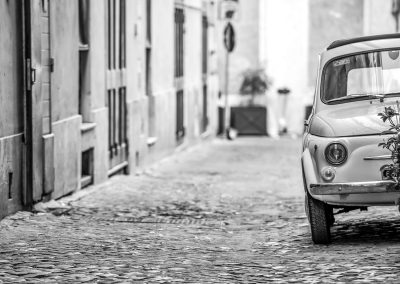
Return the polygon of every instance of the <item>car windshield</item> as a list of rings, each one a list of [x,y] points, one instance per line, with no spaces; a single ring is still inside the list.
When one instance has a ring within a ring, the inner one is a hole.
[[[353,100],[380,98],[387,96],[400,96],[400,50],[391,50],[389,51],[381,51],[355,55],[331,61],[325,68],[322,95],[322,101],[326,103],[338,103]]]

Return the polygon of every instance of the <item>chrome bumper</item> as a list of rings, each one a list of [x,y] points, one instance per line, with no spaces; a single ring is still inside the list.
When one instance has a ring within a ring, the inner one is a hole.
[[[356,194],[375,193],[398,192],[400,193],[400,191],[397,186],[397,183],[393,181],[373,181],[371,182],[364,182],[342,183],[338,183],[310,184],[310,193],[313,195],[326,195],[349,194]]]

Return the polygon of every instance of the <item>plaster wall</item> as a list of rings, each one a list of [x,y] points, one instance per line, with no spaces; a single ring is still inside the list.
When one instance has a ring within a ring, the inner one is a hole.
[[[54,183],[55,185],[54,191],[51,196],[54,199],[61,197],[79,189],[80,189],[81,156],[81,133],[80,129],[81,123],[81,116],[77,115],[64,120],[60,120],[53,124],[54,140],[54,150],[56,154],[54,159],[55,177]]]
[[[260,40],[262,36],[262,31],[259,30],[260,20],[260,5],[267,0],[253,0],[249,1],[239,1],[239,7],[240,15],[237,21],[232,22],[235,32],[236,45],[233,51],[230,55],[229,82],[229,94],[238,94],[239,92],[242,81],[242,73],[250,68],[252,69],[260,67],[260,60],[259,56]],[[218,28],[220,60],[220,78],[222,79],[223,87],[225,84],[225,71],[226,51],[223,42],[223,35],[226,24],[220,21],[219,27]]]
[[[303,123],[304,109],[302,101],[304,96],[309,92],[307,83],[308,79],[308,38],[309,0],[300,1],[296,0],[264,0],[261,5],[260,14],[261,15],[260,28],[261,39],[260,59],[266,71],[266,73],[272,81],[272,85],[267,94],[268,126],[268,133],[273,136],[277,134],[277,122],[284,112],[282,98],[278,97],[277,93],[277,89],[284,87],[290,88],[291,92],[288,98],[286,116],[289,132],[300,134],[303,129]]]
[[[82,140],[82,144],[90,143],[93,148],[93,183],[97,184],[105,181],[108,177],[107,173],[109,168],[108,153],[108,110],[106,107],[106,53],[107,47],[106,43],[107,39],[106,36],[107,26],[106,17],[107,13],[106,10],[107,0],[92,0],[90,7],[89,35],[90,79],[90,105],[91,109],[90,116],[90,122],[95,123],[95,128],[88,134],[95,138],[87,141]],[[87,138],[81,133],[82,139]]]
[[[341,39],[355,37],[364,35],[363,19],[364,7],[364,0],[337,0],[333,1],[327,0],[310,0],[310,11],[309,50],[309,70],[308,85],[313,86],[317,74],[318,60],[318,55],[331,43],[336,40]]]
[[[392,0],[364,0],[364,34],[369,35],[389,33],[396,33],[396,27],[394,18],[391,13],[392,5]]]
[[[318,55],[332,42],[339,39],[386,33],[395,33],[395,22],[391,12],[392,0],[340,0],[336,1],[322,0],[310,0],[310,15],[309,46],[309,74],[308,83],[313,89],[317,73],[318,61]],[[305,100],[307,104],[311,104],[313,95],[310,91],[309,97],[308,95]]]
[[[192,0],[185,10],[185,51],[184,68],[185,72],[184,78],[185,92],[184,90],[185,102],[185,118],[186,136],[187,140],[193,140],[200,135],[200,121],[201,117],[202,95],[202,33],[202,0]]]
[[[128,122],[129,158],[129,164],[130,172],[134,172],[136,168],[141,165],[141,159],[146,155],[143,152],[146,141],[145,132],[147,120],[142,110],[142,105],[145,98],[145,71],[145,48],[146,26],[146,1],[142,0],[136,0],[132,1],[127,1],[127,55],[127,65],[126,69],[127,75],[127,100]]]
[[[89,45],[90,66],[91,70],[90,75],[90,97],[92,110],[104,108],[106,103],[106,52],[107,48],[106,43],[106,0],[92,0],[90,7],[89,36],[90,36]],[[126,1],[129,3],[132,1]]]
[[[140,15],[144,13],[145,6],[140,4],[138,10],[138,31],[136,43],[139,49],[136,60],[136,77],[141,80],[137,87],[135,103],[131,107],[132,119],[136,122],[132,122],[132,132],[138,134],[133,153],[140,158],[135,163],[140,167],[150,164],[172,153],[178,145],[176,139],[176,91],[174,82],[175,46],[174,13],[176,4],[183,8],[185,13],[184,52],[184,96],[185,110],[184,114],[186,133],[184,144],[189,145],[199,140],[200,134],[200,124],[202,101],[202,59],[201,52],[202,4],[202,0],[196,0],[177,2],[170,0],[154,0],[152,4],[151,55],[151,90],[150,94],[145,94],[145,84],[144,80],[145,66],[145,17]],[[216,110],[216,103],[218,84],[218,80],[209,80],[209,112],[213,113],[213,106]],[[209,43],[210,47],[214,45],[214,53],[216,52],[215,43],[215,38],[210,38]],[[155,139],[155,143],[148,143],[150,138]],[[153,131],[150,131],[150,123],[153,123]],[[218,75],[215,69],[214,78]],[[212,115],[214,122],[216,115]],[[153,115],[153,122],[149,120]]]
[[[220,41],[219,26],[221,25],[218,19],[218,5],[216,0],[208,5],[208,25],[208,34],[209,38],[208,47],[208,74],[209,74],[207,83],[208,85],[208,114],[209,123],[208,128],[206,132],[212,135],[216,133],[219,121],[218,120],[218,116],[219,94],[222,88],[221,83],[221,79],[219,72],[219,59],[224,55],[219,51]]]
[[[174,17],[175,8],[174,1],[154,0],[152,7],[152,19],[153,19],[151,31],[152,36],[151,41],[152,47],[151,70],[151,93],[146,96],[146,106],[144,111],[147,119],[146,130],[147,136],[152,136],[157,138],[156,143],[151,145],[146,143],[146,148],[148,156],[146,163],[151,163],[163,157],[174,149],[175,145],[175,120],[176,108],[174,82],[175,42]],[[153,117],[151,122],[149,117]]]
[[[42,122],[43,134],[49,134],[51,131],[51,119],[50,114],[51,110],[50,89],[51,64],[50,53],[50,34],[49,13],[49,9],[48,0],[44,0],[46,1],[42,1],[41,18],[41,66],[42,64],[41,73],[42,102]]]
[[[77,1],[63,0],[50,1],[50,22],[51,55],[54,60],[54,70],[51,74],[52,118],[53,122],[64,119],[77,114],[78,112],[79,63],[78,42],[78,12]]]
[[[81,117],[78,113],[79,95],[79,61],[78,40],[79,36],[78,31],[78,6],[76,1],[62,0],[58,1],[50,1],[50,37],[51,41],[50,50],[52,58],[54,58],[54,66],[51,75],[51,108],[52,128],[54,135],[54,191],[50,197],[57,198],[74,191],[80,188],[81,142],[81,135],[80,131],[81,123]]]
[[[94,151],[93,149],[94,156],[93,161],[94,175],[93,179],[94,184],[100,183],[106,180],[108,177],[109,162],[108,157],[109,157],[108,152],[108,109],[104,107],[105,108],[98,108],[92,111],[92,117],[93,121],[96,125],[94,130],[95,140]]]
[[[174,29],[174,1],[170,0],[152,0],[152,16],[153,20],[152,27],[152,37],[151,41],[152,47],[152,62],[151,66],[152,78],[152,93],[156,96],[172,88],[174,79],[174,42],[175,38]]]
[[[0,139],[0,215],[0,219],[17,211],[22,209],[23,199],[24,199],[23,194],[24,172],[23,161],[23,143],[22,134],[1,138]],[[10,173],[12,174],[11,179],[10,178]]]

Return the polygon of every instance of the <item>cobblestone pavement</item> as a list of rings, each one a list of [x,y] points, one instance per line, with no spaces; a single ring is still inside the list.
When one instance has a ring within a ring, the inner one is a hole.
[[[330,246],[313,245],[304,211],[302,186],[299,163],[300,141],[285,139],[276,141],[265,138],[242,138],[232,142],[217,140],[181,153],[140,174],[132,176],[118,176],[99,186],[93,187],[60,201],[47,204],[47,214],[22,212],[0,221],[0,283],[266,283],[296,283],[399,282],[400,256],[400,218],[396,208],[378,208],[365,212],[354,212],[337,216],[337,223],[333,228],[333,242]]]

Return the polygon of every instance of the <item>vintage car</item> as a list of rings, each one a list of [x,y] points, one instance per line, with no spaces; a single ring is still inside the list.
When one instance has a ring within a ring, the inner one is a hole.
[[[398,184],[400,153],[397,143],[400,139],[398,108],[400,97],[400,34],[386,34],[335,41],[319,56],[319,67],[312,111],[305,123],[305,131],[303,139],[303,150],[301,159],[305,194],[305,206],[310,225],[313,243],[324,244],[331,242],[330,227],[335,223],[334,214],[351,211],[356,209],[365,210],[370,206],[400,205],[400,192]]]

